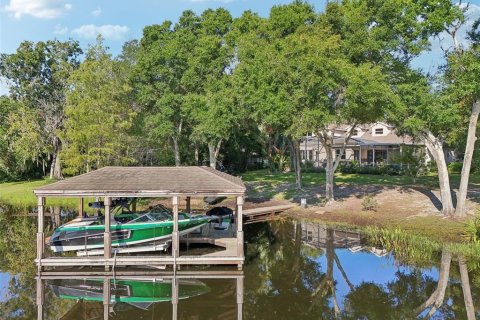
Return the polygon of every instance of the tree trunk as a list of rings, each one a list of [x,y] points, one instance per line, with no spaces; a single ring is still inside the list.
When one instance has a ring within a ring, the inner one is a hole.
[[[221,139],[217,142],[216,146],[213,142],[209,142],[208,144],[209,152],[209,157],[210,167],[213,167],[211,168],[216,169],[217,165],[217,160],[221,146],[223,139]]]
[[[426,318],[430,318],[443,303],[448,282],[450,270],[450,266],[452,257],[451,253],[444,249],[442,252],[441,263],[439,273],[439,277],[437,287],[430,297],[420,306],[415,310],[415,314],[419,314],[427,308],[431,308],[430,309]]]
[[[476,100],[472,106],[472,113],[471,113],[467,137],[467,140],[462,169],[461,176],[459,191],[457,199],[457,204],[455,212],[455,217],[464,217],[466,213],[466,200],[468,188],[469,177],[476,139],[477,141],[476,134],[477,123],[480,111],[480,101]]]
[[[59,180],[63,178],[62,176],[61,167],[60,155],[61,149],[61,143],[59,139],[55,137],[54,142],[54,152],[51,165],[50,172],[50,178],[53,179]]]
[[[172,138],[174,149],[175,166],[179,166],[181,165],[180,152],[179,148],[178,139],[177,137],[173,136]]]
[[[273,139],[271,135],[269,134],[268,133],[267,148],[267,153],[268,165],[270,172],[272,172],[276,171],[275,168],[275,164],[273,152],[274,151],[273,144]]]
[[[470,320],[475,320],[475,312],[473,302],[470,285],[468,272],[465,259],[462,255],[460,258],[459,256],[459,266],[463,293],[465,305],[465,309],[467,314],[467,319]]]
[[[293,149],[293,156],[295,172],[295,181],[297,186],[297,190],[302,188],[302,178],[301,165],[301,161],[300,144],[298,140],[294,140],[292,141]]]
[[[437,166],[439,181],[440,192],[442,207],[442,213],[446,215],[452,215],[454,212],[452,197],[450,186],[449,177],[447,166],[443,149],[443,143],[430,132],[428,132],[424,137],[424,141],[427,148],[432,155],[435,160]]]
[[[195,165],[198,166],[199,164],[199,152],[198,147],[195,147],[194,153],[195,161]]]
[[[335,201],[334,196],[334,170],[333,149],[330,145],[326,145],[325,147],[327,164],[326,162],[326,192],[325,196],[328,203],[334,202]]]
[[[215,151],[215,147],[213,143],[208,143],[209,155],[209,162],[211,168],[216,169],[216,160]]]
[[[335,154],[334,143],[334,139],[335,139],[333,130],[330,130],[322,132],[318,132],[319,139],[321,140],[324,148],[325,148],[327,164],[326,169],[326,197],[327,203],[335,202],[334,193],[334,175],[343,155],[344,155],[348,142],[351,137],[356,126],[357,123],[353,124],[344,140],[338,155]]]

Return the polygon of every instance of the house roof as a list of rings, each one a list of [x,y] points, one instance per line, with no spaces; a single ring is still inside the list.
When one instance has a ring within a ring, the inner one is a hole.
[[[38,196],[110,196],[114,197],[155,196],[190,195],[196,196],[217,195],[242,195],[245,191],[245,186],[240,178],[215,170],[209,167],[186,166],[184,167],[106,167],[81,175],[63,180],[35,189],[34,193]]]
[[[393,131],[388,134],[384,136],[376,136],[378,135],[373,136],[370,131],[364,133],[361,137],[357,137],[351,138],[357,141],[358,145],[382,145],[405,144],[410,145],[414,143],[411,137],[407,136],[401,136],[397,135],[395,131]]]
[[[372,136],[371,132],[366,132],[360,137],[351,137],[347,144],[348,147],[361,146],[389,145],[410,145],[415,144],[411,137],[407,136],[398,136],[393,132],[385,136]],[[307,148],[312,149],[316,149],[318,144],[322,145],[316,137],[308,137],[307,141],[306,139]],[[342,146],[344,142],[345,137],[335,137],[334,140],[334,147],[338,148]],[[301,147],[305,147],[305,139],[301,143]]]

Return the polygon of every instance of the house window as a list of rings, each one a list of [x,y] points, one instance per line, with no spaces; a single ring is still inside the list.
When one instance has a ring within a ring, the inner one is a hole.
[[[355,161],[359,162],[360,160],[360,154],[359,150],[353,150],[354,156],[354,161]]]
[[[354,129],[352,133],[352,136],[358,136],[359,133],[357,129]]]
[[[336,149],[335,153],[336,151],[336,156],[337,158],[340,154],[340,149]],[[342,160],[346,159],[346,155],[345,152],[344,152],[341,158]]]
[[[382,135],[383,133],[383,128],[376,128],[375,130],[375,134],[378,135]]]

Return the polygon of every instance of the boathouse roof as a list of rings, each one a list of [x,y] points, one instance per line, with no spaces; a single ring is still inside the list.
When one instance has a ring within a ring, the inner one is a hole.
[[[97,196],[130,197],[140,196],[144,197],[155,196],[169,196],[178,195],[197,196],[220,195],[243,195],[245,191],[245,186],[240,178],[225,173],[206,166],[186,166],[182,167],[106,167],[35,189],[34,193],[38,196]]]

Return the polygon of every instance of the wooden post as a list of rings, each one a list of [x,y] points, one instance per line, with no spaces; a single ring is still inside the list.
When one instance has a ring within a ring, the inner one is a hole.
[[[179,256],[179,240],[178,223],[179,219],[178,218],[178,212],[179,198],[178,196],[174,196],[173,198],[172,196],[172,208],[174,221],[173,222],[172,243],[172,256],[175,258]]]
[[[111,216],[110,218],[111,212],[110,213],[111,203],[111,198],[109,197],[105,197],[104,200],[105,211],[104,222],[105,227],[104,236],[104,258],[106,259],[110,259],[111,257],[111,237],[110,228]],[[105,270],[108,271],[109,267],[107,263],[105,265]]]
[[[239,276],[236,280],[236,290],[237,310],[237,318],[238,320],[242,320],[243,318],[243,298],[244,292],[243,294],[244,288],[244,278],[243,276]]]
[[[85,215],[83,215],[84,213],[84,198],[82,197],[80,197],[79,202],[79,208],[78,217],[81,218]]]
[[[136,207],[136,201],[138,200],[134,199],[131,203],[131,210],[132,212],[136,212],[137,208]]]
[[[104,320],[108,320],[109,318],[110,299],[111,294],[110,290],[111,286],[110,283],[110,279],[109,277],[105,277],[104,279],[103,288],[103,298],[104,316]]]
[[[186,212],[189,213],[191,212],[191,198],[192,197],[188,196],[186,198]]]
[[[42,270],[42,266],[41,266],[44,253],[44,214],[45,198],[39,195],[38,200],[38,220],[37,241],[37,266],[39,274]]]
[[[38,274],[36,280],[36,295],[37,315],[37,320],[43,320],[43,314],[44,294],[44,288],[40,274]]]
[[[100,209],[96,209],[94,213],[94,216],[99,216],[100,214]],[[95,200],[95,202],[100,202],[100,197],[96,197]]]
[[[178,281],[176,276],[172,277],[172,318],[173,320],[177,320],[178,316],[178,293],[179,295]]]
[[[237,257],[239,257],[243,258],[244,256],[244,244],[243,225],[243,205],[244,201],[243,196],[238,196],[237,199],[236,211],[237,211],[236,221],[237,227]],[[240,269],[242,268],[242,264],[239,264],[238,267]]]

